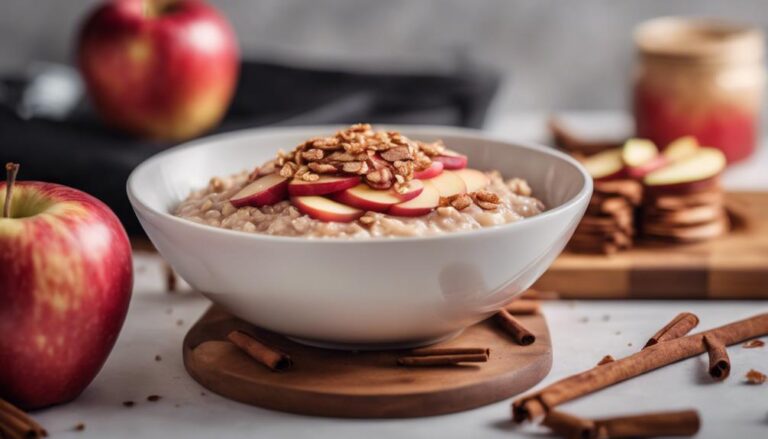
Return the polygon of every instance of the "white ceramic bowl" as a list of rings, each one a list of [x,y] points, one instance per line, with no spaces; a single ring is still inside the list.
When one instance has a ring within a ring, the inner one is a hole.
[[[548,147],[496,140],[478,131],[440,127],[388,127],[420,140],[443,139],[450,148],[469,155],[471,168],[500,170],[507,179],[514,176],[526,179],[547,208],[544,213],[515,223],[469,232],[459,232],[436,237],[355,240],[279,237],[233,231],[192,223],[169,214],[193,189],[204,187],[212,176],[222,176],[254,167],[272,157],[278,148],[289,150],[308,137],[335,132],[335,126],[248,130],[206,138],[162,152],[137,167],[128,180],[128,195],[141,224],[162,255],[186,281],[216,303],[252,324],[313,344],[348,348],[417,346],[446,338],[491,315],[528,287],[549,267],[571,236],[585,210],[592,191],[591,178],[575,160]]]

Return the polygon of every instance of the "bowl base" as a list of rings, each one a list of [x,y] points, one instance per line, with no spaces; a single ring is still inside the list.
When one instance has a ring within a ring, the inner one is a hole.
[[[349,351],[375,351],[394,350],[409,349],[431,345],[452,339],[460,335],[464,330],[462,329],[451,333],[434,338],[404,342],[382,343],[339,343],[314,340],[288,336],[286,338],[298,343],[309,346],[326,349]]]

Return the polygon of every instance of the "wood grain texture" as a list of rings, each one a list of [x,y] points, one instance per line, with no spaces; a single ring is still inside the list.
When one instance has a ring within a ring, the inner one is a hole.
[[[733,229],[725,236],[710,241],[692,244],[672,244],[639,239],[633,249],[608,256],[563,253],[535,285],[536,289],[557,291],[564,298],[609,299],[768,299],[768,193],[756,192],[726,193],[725,203]]]
[[[192,377],[209,390],[231,399],[265,408],[308,415],[359,418],[384,418],[429,416],[466,410],[508,398],[532,387],[548,374],[552,360],[552,349],[546,321],[542,315],[517,316],[536,336],[536,342],[528,346],[519,346],[490,320],[472,326],[455,339],[440,343],[435,347],[490,347],[489,362],[459,366],[419,368],[397,366],[396,359],[409,351],[348,352],[321,349],[298,344],[276,334],[255,328],[214,306],[191,328],[184,340],[183,352],[185,367]],[[272,372],[255,362],[226,340],[226,334],[235,329],[249,331],[271,345],[288,353],[294,360],[294,367],[283,373]]]

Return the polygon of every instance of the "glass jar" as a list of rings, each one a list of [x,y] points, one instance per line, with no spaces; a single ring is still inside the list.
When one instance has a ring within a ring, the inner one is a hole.
[[[687,135],[695,136],[701,145],[722,149],[730,163],[746,158],[753,152],[759,139],[759,125],[765,78],[763,33],[752,28],[708,20],[667,17],[652,20],[640,25],[635,32],[635,40],[638,50],[638,61],[634,77],[633,104],[637,136],[653,140],[662,150],[674,139]]]

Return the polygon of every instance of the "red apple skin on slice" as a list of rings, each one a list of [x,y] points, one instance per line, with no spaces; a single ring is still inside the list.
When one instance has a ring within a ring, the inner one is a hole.
[[[396,216],[411,217],[426,215],[439,206],[440,199],[440,195],[437,189],[430,183],[425,183],[423,190],[418,196],[410,200],[390,207],[388,214]]]
[[[622,148],[622,159],[626,167],[626,173],[628,177],[636,179],[641,179],[647,174],[664,166],[667,162],[666,158],[660,154],[655,144],[651,140],[634,138],[627,141]]]
[[[288,180],[276,174],[270,174],[261,177],[247,185],[232,197],[229,201],[237,208],[248,206],[257,207],[274,204],[287,199],[288,191]]]
[[[475,192],[486,188],[490,183],[490,178],[486,174],[481,171],[473,169],[460,169],[452,172],[460,177],[464,182],[466,186],[466,191],[469,193]]]
[[[467,192],[467,187],[463,179],[458,176],[454,171],[445,171],[438,176],[426,181],[436,188],[441,197],[448,197]]]
[[[439,175],[443,172],[444,168],[444,163],[437,161],[433,161],[431,165],[427,169],[420,171],[414,172],[414,178],[416,179],[425,180],[433,178]]]
[[[646,175],[652,172],[665,166],[669,163],[668,159],[662,155],[658,155],[652,159],[644,164],[639,166],[626,168],[626,173],[628,177],[633,179],[640,180]]]
[[[318,180],[309,182],[296,179],[292,180],[288,185],[288,192],[292,197],[299,196],[305,196],[326,195],[340,192],[353,187],[360,183],[360,176],[321,176]]]
[[[361,184],[336,194],[332,198],[336,201],[357,208],[370,211],[381,212],[386,212],[393,205],[415,198],[422,192],[424,185],[420,180],[411,180],[408,185],[405,193],[401,194],[392,189],[388,190],[379,190],[372,188],[366,184]]]
[[[678,194],[696,192],[714,187],[719,183],[719,176],[726,166],[726,160],[724,155],[720,150],[712,148],[699,148],[696,152],[679,161],[672,163],[645,176],[643,183],[648,191],[655,194],[674,193]]]
[[[301,212],[317,220],[328,222],[351,222],[362,216],[365,212],[362,210],[342,204],[328,198],[320,196],[301,196],[297,197],[292,197],[291,201],[296,208]]]
[[[622,148],[616,148],[598,153],[587,158],[583,163],[585,167],[594,180],[609,180],[623,178],[626,176],[625,166],[622,157]]]
[[[396,196],[393,190],[380,190],[374,189],[363,183],[334,195],[333,199],[338,202],[356,208],[378,212],[385,212],[392,206],[403,201]]]
[[[450,150],[445,150],[442,154],[433,158],[433,160],[443,163],[444,169],[449,170],[454,170],[463,169],[467,167],[468,160],[467,156],[458,153]]]

